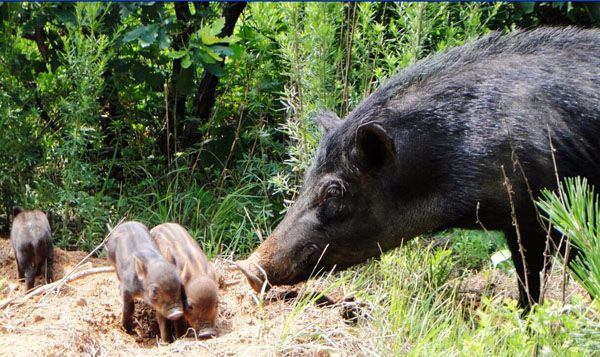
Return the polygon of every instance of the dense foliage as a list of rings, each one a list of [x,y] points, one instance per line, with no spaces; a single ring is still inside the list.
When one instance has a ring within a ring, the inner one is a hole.
[[[497,3],[349,3],[192,3],[1,3],[0,8],[0,136],[0,223],[6,231],[12,206],[17,204],[49,210],[59,247],[90,249],[106,234],[105,223],[114,223],[124,216],[151,224],[174,219],[189,227],[211,253],[247,252],[268,234],[296,193],[321,134],[310,117],[323,107],[344,115],[390,76],[423,57],[496,29],[502,31],[542,24],[576,24],[587,26],[598,24],[600,7],[596,4],[556,3],[517,4]]]

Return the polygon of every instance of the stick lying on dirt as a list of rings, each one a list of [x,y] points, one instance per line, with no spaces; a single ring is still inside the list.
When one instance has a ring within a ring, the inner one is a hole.
[[[44,297],[52,291],[64,284],[83,277],[94,274],[114,271],[114,267],[107,267],[93,268],[74,273],[77,268],[78,268],[97,251],[103,247],[111,233],[113,229],[112,229],[107,225],[109,231],[101,243],[97,246],[85,257],[78,263],[64,276],[59,280],[50,284],[43,285],[24,294],[13,298],[3,303],[0,307],[1,310],[10,305],[16,304],[17,302],[21,303],[34,296],[45,293]],[[127,218],[124,217],[116,224],[115,229]]]
[[[112,267],[99,267],[97,268],[92,268],[81,271],[73,274],[65,278],[55,282],[48,284],[37,287],[39,288],[34,289],[23,295],[20,295],[11,299],[0,306],[0,310],[10,305],[17,303],[22,303],[28,299],[43,293],[48,292],[61,285],[90,275],[109,272],[113,272],[115,269]]]

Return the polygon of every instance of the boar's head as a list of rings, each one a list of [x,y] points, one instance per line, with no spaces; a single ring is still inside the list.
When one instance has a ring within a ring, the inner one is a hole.
[[[400,162],[397,154],[398,144],[405,151],[404,136],[413,134],[394,128],[384,128],[381,113],[375,114],[353,113],[343,122],[334,113],[326,112],[320,114],[317,118],[325,129],[325,134],[320,144],[314,163],[307,172],[300,195],[268,239],[264,241],[248,259],[237,264],[255,290],[259,292],[266,280],[271,285],[293,284],[305,280],[314,274],[325,272],[331,269],[342,269],[364,261],[400,244],[405,239],[411,238],[418,234],[440,228],[432,215],[441,215],[442,205],[436,206],[437,196],[418,191],[433,175],[425,175],[424,183],[417,178],[420,172],[433,171],[429,157],[419,160]],[[418,174],[413,178],[401,173],[411,165],[411,174]],[[428,155],[424,151],[411,156]],[[418,187],[404,190],[408,186]]]

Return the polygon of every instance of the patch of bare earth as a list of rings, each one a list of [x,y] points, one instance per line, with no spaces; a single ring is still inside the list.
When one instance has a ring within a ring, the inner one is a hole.
[[[293,297],[304,287],[303,283],[292,287],[277,287],[268,292],[264,300],[257,304],[257,298],[238,271],[222,269],[224,264],[217,262],[216,266],[223,274],[225,283],[220,292],[219,314],[217,323],[218,337],[207,340],[197,340],[192,337],[182,338],[170,344],[158,343],[156,325],[151,309],[136,302],[136,327],[133,334],[126,334],[120,323],[122,305],[119,295],[118,280],[114,272],[91,275],[60,286],[58,290],[45,295],[41,294],[21,302],[0,308],[0,356],[41,355],[48,356],[91,355],[164,356],[169,355],[268,356],[278,354],[300,356],[333,356],[360,355],[368,353],[369,345],[364,342],[365,332],[364,319],[357,324],[349,324],[342,316],[343,308],[339,306],[325,308],[310,304],[303,308],[297,308],[298,301]],[[0,239],[0,304],[23,294],[23,283],[18,281],[14,256],[8,239]],[[516,293],[513,278],[498,272],[491,276],[475,275],[462,286],[476,296],[506,294],[510,297]],[[54,277],[59,280],[87,255],[83,252],[71,252],[55,249]],[[323,279],[313,279],[306,285],[306,291],[322,291],[328,283]],[[109,265],[105,259],[92,258],[81,266],[81,270]],[[343,297],[342,287],[331,292],[329,296],[335,300]],[[42,284],[42,278],[37,278],[37,285]]]
[[[0,310],[0,356],[40,355],[49,356],[82,355],[150,355],[154,356],[171,355],[267,356],[286,349],[286,341],[280,339],[286,319],[294,309],[294,303],[286,298],[288,290],[284,287],[270,290],[259,308],[255,295],[239,272],[221,269],[225,283],[220,291],[219,314],[217,323],[218,337],[207,340],[197,340],[192,337],[180,339],[171,344],[159,343],[157,336],[157,328],[152,310],[142,303],[136,303],[136,327],[133,334],[127,334],[120,324],[122,304],[119,296],[118,279],[114,272],[90,275],[63,285],[58,290],[47,295],[41,294],[19,304],[9,305]],[[13,252],[8,239],[0,239],[0,306],[10,299],[23,294],[23,283],[18,281]],[[292,332],[301,330],[307,333],[306,341],[311,341],[310,333],[312,326],[318,324],[320,328],[342,329],[347,327],[338,308],[322,308],[312,305],[302,311],[302,315],[298,319],[304,327],[294,326]],[[55,248],[54,276],[56,280],[61,278],[87,255],[83,252],[66,251]],[[295,339],[291,354],[328,356],[334,349],[309,343],[305,347]],[[80,270],[110,265],[105,259],[92,258],[82,266]],[[36,287],[43,283],[43,278],[37,277]],[[299,285],[292,289],[298,291]]]

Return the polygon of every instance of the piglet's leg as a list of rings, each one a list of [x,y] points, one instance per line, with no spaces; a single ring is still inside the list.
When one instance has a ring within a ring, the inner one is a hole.
[[[188,327],[187,323],[184,317],[174,321],[172,321],[174,326],[175,332],[175,336],[178,338],[183,336],[186,335],[186,334]]]
[[[47,249],[47,257],[45,263],[46,270],[45,273],[47,283],[50,283],[54,281],[53,272],[53,263],[54,257],[53,246],[49,245]]]
[[[164,342],[170,342],[171,338],[167,324],[167,319],[158,312],[155,313],[156,320],[158,324],[159,327],[161,340]]]
[[[133,321],[134,305],[134,301],[132,295],[128,292],[122,292],[123,302],[123,311],[122,322],[123,326],[127,333],[133,333]]]
[[[24,277],[24,273],[21,267],[20,260],[19,262],[19,257],[16,251],[15,252],[15,260],[17,267],[18,275],[18,279],[23,279]]]

